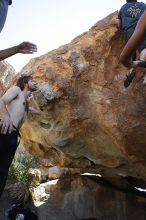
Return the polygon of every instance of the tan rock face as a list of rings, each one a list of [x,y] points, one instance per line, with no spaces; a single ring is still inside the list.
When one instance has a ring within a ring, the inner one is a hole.
[[[83,220],[88,219],[92,220],[96,219],[111,220],[116,219],[122,220],[127,219],[138,220],[136,219],[145,220],[146,216],[145,208],[146,202],[146,198],[137,196],[131,193],[125,193],[108,186],[104,184],[99,180],[81,176],[73,176],[68,178],[60,179],[55,186],[53,182],[47,185],[42,184],[39,188],[36,188],[33,195],[33,199],[35,200],[35,204],[39,206],[37,209],[38,215],[40,220],[48,219],[67,220]],[[40,201],[39,203],[36,203],[36,199]],[[47,195],[42,192],[46,191]]]
[[[1,61],[0,64],[0,90],[2,90],[2,91],[10,85],[14,76],[16,75],[16,71],[14,69],[9,63],[5,61]]]
[[[146,172],[145,168],[146,156],[146,141],[145,137],[146,129],[146,104],[145,100],[146,92],[146,87],[143,83],[143,72],[140,72],[132,84],[125,90],[123,83],[127,70],[119,62],[119,56],[124,44],[122,35],[113,24],[117,14],[112,14],[96,24],[87,32],[75,38],[72,42],[31,61],[27,66],[23,68],[21,74],[31,71],[35,79],[39,85],[39,92],[36,93],[36,98],[43,112],[41,116],[33,116],[29,115],[27,122],[23,126],[22,133],[24,145],[30,152],[48,160],[50,163],[64,167],[76,167],[100,173],[104,176],[129,176],[140,177],[146,180]]]

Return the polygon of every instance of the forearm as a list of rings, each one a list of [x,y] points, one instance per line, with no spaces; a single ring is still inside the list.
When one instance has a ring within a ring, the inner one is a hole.
[[[7,110],[5,105],[3,101],[0,101],[0,133],[3,134],[10,133],[14,130],[12,121],[8,111]]]
[[[16,46],[6,49],[0,51],[0,61],[1,61],[7,58],[16,54],[17,52],[18,54],[18,51],[17,46]]]
[[[31,98],[31,105],[33,106],[29,107],[29,111],[30,113],[39,114],[42,112],[39,107],[39,106],[35,100],[33,96]]]
[[[36,110],[40,111],[40,109],[36,101],[33,99],[32,104],[33,102],[33,106]]]
[[[41,114],[43,112],[39,109],[37,109],[33,107],[29,107],[29,113],[36,114]]]
[[[4,102],[2,101],[4,100],[0,100],[0,119],[4,118],[5,116],[10,117],[9,113],[8,112]]]
[[[5,59],[18,53],[27,54],[32,54],[37,51],[37,47],[36,45],[29,42],[22,42],[22,43],[13,47],[3,50],[0,51],[0,61]]]
[[[142,35],[140,33],[139,35],[139,30],[135,30],[135,31],[132,36],[129,40],[127,44],[125,46],[120,56],[120,59],[121,63],[127,67],[132,67],[133,65],[132,59],[132,55],[136,50],[138,46],[142,39]]]
[[[132,67],[133,63],[131,59],[132,54],[135,52],[138,46],[143,39],[146,32],[146,13],[145,11],[138,23],[134,32],[132,36],[127,43],[124,48],[120,56],[120,60],[123,64],[124,65],[128,67]]]

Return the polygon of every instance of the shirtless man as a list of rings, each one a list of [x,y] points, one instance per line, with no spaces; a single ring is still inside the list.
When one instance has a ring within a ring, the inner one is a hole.
[[[41,111],[34,99],[32,98],[33,103],[33,107],[28,107],[27,103],[29,98],[32,97],[32,92],[37,90],[37,86],[35,82],[32,78],[33,77],[29,76],[23,75],[25,76],[20,77],[17,83],[17,85],[12,87],[8,89],[4,95],[0,98],[0,152],[0,197],[2,193],[5,186],[9,168],[14,157],[14,155],[18,145],[19,130],[21,127],[29,111],[33,113],[37,114],[41,113]]]

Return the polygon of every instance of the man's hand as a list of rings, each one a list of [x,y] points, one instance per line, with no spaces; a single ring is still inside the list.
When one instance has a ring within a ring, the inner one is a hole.
[[[35,44],[28,42],[24,42],[16,46],[6,49],[0,51],[0,61],[5,59],[18,53],[27,54],[34,54],[32,53],[37,52],[37,46]]]
[[[0,133],[3,134],[10,133],[15,130],[13,126],[13,124],[9,116],[5,116],[5,118],[3,119],[1,119],[0,124]]]
[[[17,53],[30,54],[34,54],[32,53],[37,52],[37,46],[35,44],[28,42],[24,42],[16,46],[17,48]]]

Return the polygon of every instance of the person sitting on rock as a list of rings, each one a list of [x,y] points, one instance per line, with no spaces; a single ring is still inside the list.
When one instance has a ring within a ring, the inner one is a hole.
[[[131,37],[140,18],[146,9],[146,4],[145,4],[142,2],[137,2],[137,0],[126,0],[126,4],[123,5],[120,10],[118,16],[118,27],[122,30],[124,34],[125,42],[127,43],[130,38]],[[144,40],[140,42],[137,49],[138,49],[139,55],[139,60],[135,61],[136,59],[136,50],[131,54],[133,61],[131,68],[128,75],[127,76],[126,80],[124,82],[124,86],[127,87],[129,86],[133,79],[135,75],[135,71],[133,67],[142,66],[140,67],[145,67],[146,65],[146,40]]]
[[[0,61],[5,59],[18,53],[27,54],[31,54],[37,51],[37,46],[35,44],[28,42],[24,42],[16,46],[6,49],[0,51]],[[0,32],[1,32],[5,24],[6,19],[8,10],[8,6],[12,4],[12,0],[0,0]]]
[[[20,137],[20,135],[19,131],[23,123],[24,122],[28,112],[30,112],[36,114],[40,114],[41,112],[40,108],[39,107],[34,99],[32,95],[33,92],[37,90],[37,85],[36,83],[31,76],[25,75],[23,75],[18,79],[17,84],[18,85],[10,87],[0,99],[0,196],[1,196],[5,186],[9,168],[11,164],[15,154],[18,144],[18,137]],[[30,99],[33,105],[32,107],[28,107],[28,99]]]
[[[131,58],[131,57],[134,52],[138,47],[138,46],[141,42],[146,36],[146,10],[141,17],[138,23],[137,24],[137,25],[133,34],[123,49],[123,50],[120,55],[120,60],[123,65],[130,68],[134,66],[134,62]]]

